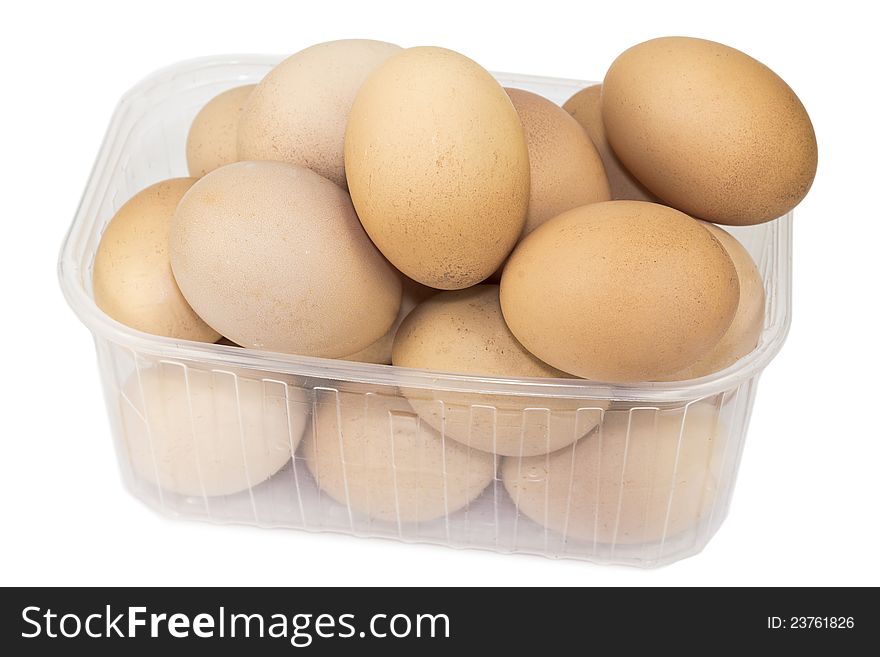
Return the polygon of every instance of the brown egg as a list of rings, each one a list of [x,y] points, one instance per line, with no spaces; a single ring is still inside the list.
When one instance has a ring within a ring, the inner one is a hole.
[[[354,205],[368,234],[386,257],[404,274],[423,284],[440,289],[461,289],[482,281],[502,263],[522,233],[528,204],[529,186],[528,151],[519,118],[506,93],[487,71],[463,55],[437,47],[418,47],[396,54],[379,67],[361,88],[353,105],[345,137],[345,166]]]
[[[453,441],[443,441],[437,433],[418,419],[404,398],[375,394],[366,395],[334,392],[317,400],[312,435],[305,440],[303,456],[320,489],[355,512],[380,520],[392,522],[413,522],[430,520],[455,512],[480,495],[495,477],[495,461],[492,455],[467,448]]]
[[[598,151],[606,171],[610,189],[611,198],[615,200],[640,200],[654,202],[658,199],[627,171],[609,145],[601,116],[601,85],[593,85],[576,93],[562,106],[582,127],[587,133]]]
[[[756,265],[748,252],[737,239],[719,227],[709,223],[700,222],[723,246],[735,265],[739,282],[740,295],[737,310],[731,325],[717,344],[694,364],[683,370],[661,380],[685,380],[704,376],[724,369],[752,351],[757,345],[764,326],[765,300],[764,282]]]
[[[165,490],[183,495],[202,496],[228,495],[253,487],[270,477],[288,463],[303,434],[307,416],[298,409],[308,402],[300,389],[291,387],[281,380],[262,380],[227,372],[199,370],[175,364],[166,364],[143,370],[131,376],[121,391],[121,403],[125,449],[129,461],[136,474]]]
[[[255,85],[245,85],[222,92],[207,103],[196,116],[189,130],[186,146],[186,152],[188,167],[191,177],[201,177],[217,168],[237,161],[237,141],[238,125],[243,106]]]
[[[711,511],[717,495],[719,462],[727,439],[727,430],[720,422],[713,406],[695,403],[686,412],[645,409],[607,412],[603,423],[595,431],[572,446],[547,455],[520,459],[506,458],[501,467],[502,480],[520,512],[537,523],[570,539],[608,544],[635,544],[656,542],[695,528]]]
[[[401,293],[400,278],[366,237],[345,191],[305,167],[277,162],[240,162],[217,169],[198,181],[181,201],[173,218],[170,243],[172,267],[182,293],[205,321],[233,342],[248,347],[317,356],[338,357],[366,347],[386,333],[397,315]]]
[[[645,42],[627,50],[614,61],[605,77],[602,95],[602,113],[608,139],[621,161],[645,186],[669,204],[693,216],[713,222],[732,225],[747,225],[765,222],[787,213],[803,199],[812,184],[817,164],[817,146],[812,124],[800,100],[786,83],[766,66],[737,50],[711,41],[681,37],[666,37]]]
[[[377,341],[360,351],[342,358],[344,360],[390,365],[392,361],[392,347],[396,333],[400,325],[409,313],[421,302],[436,293],[435,289],[420,284],[406,277],[402,277],[402,298],[397,318],[389,331]]]
[[[501,311],[498,285],[478,285],[465,290],[441,292],[419,305],[404,321],[394,341],[393,362],[396,366],[489,376],[570,378],[570,376],[540,361],[522,347],[506,326]],[[447,436],[472,447],[502,455],[531,455],[549,452],[569,444],[594,429],[608,405],[607,401],[509,395],[482,395],[435,390],[403,389],[413,407],[427,423]]]
[[[517,89],[506,89],[508,94],[521,120],[528,147],[530,170],[530,200],[523,234],[527,234],[549,219],[567,210],[594,202],[611,200],[609,185],[601,159],[588,135],[572,117],[556,104],[534,93]]]
[[[708,353],[716,345],[733,320],[739,298],[739,285],[735,266],[721,244],[694,219],[666,206],[638,201],[608,201],[570,210],[542,225],[520,243],[504,268],[501,285],[501,304],[508,327],[524,347],[546,363],[577,376],[613,382],[649,381],[680,371]]]
[[[296,53],[276,66],[254,89],[243,111],[238,130],[238,155],[241,160],[278,160],[305,166],[345,188],[346,182],[343,155],[343,141],[349,113],[357,91],[370,73],[390,56],[401,50],[399,46],[374,40],[350,39],[318,44]]]
[[[191,178],[178,178],[159,182],[139,192],[118,210],[103,234],[96,253],[93,274],[93,289],[96,304],[113,319],[144,332],[180,339],[213,342],[221,336],[195,313],[179,290],[171,269],[168,250],[171,219],[178,202],[196,180]]]

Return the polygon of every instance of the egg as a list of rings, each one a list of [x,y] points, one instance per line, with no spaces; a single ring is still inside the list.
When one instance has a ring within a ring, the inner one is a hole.
[[[694,404],[686,410],[660,411],[649,409],[607,412],[603,423],[592,433],[575,444],[548,455],[504,460],[501,469],[502,480],[520,513],[541,525],[572,540],[617,545],[653,543],[696,528],[711,512],[717,496],[719,464],[728,433],[710,404]]]
[[[406,317],[420,302],[436,293],[434,289],[420,284],[406,277],[402,278],[402,297],[399,311],[396,319],[390,330],[378,340],[361,351],[345,356],[343,360],[391,365],[392,359],[392,347],[396,333],[400,325]]]
[[[231,494],[251,488],[266,480],[288,463],[303,434],[307,416],[299,410],[307,400],[301,390],[274,379],[261,380],[232,372],[209,371],[173,364],[164,364],[144,369],[131,375],[120,394],[125,452],[135,474],[169,492],[190,496],[214,496]]]
[[[239,162],[215,170],[198,181],[182,199],[173,218],[170,242],[172,269],[184,296],[206,322],[231,341],[246,347],[332,358],[352,353],[373,343],[388,331],[397,316],[401,297],[401,279],[372,244],[360,225],[347,192],[307,168],[283,162]]]
[[[570,376],[543,363],[523,348],[507,328],[501,313],[498,285],[478,285],[465,290],[440,292],[417,307],[402,324],[394,341],[392,360],[396,366],[489,376],[570,378]],[[403,388],[403,392],[423,420],[446,436],[475,448],[502,455],[530,455],[546,453],[569,444],[594,429],[609,402],[545,396],[491,395],[428,389]]]
[[[737,50],[715,42],[685,37],[666,37],[645,42],[628,49],[613,62],[604,79],[602,95],[602,115],[609,142],[627,169],[663,201],[697,218],[728,225],[750,225],[767,221],[786,214],[804,198],[814,180],[817,164],[817,145],[813,127],[804,106],[789,86],[765,65]]]
[[[243,106],[255,85],[243,85],[223,92],[211,99],[199,112],[194,119],[187,136],[186,152],[189,174],[194,177],[200,177],[217,168],[238,161],[237,146],[238,125]]]
[[[586,131],[600,156],[609,182],[611,200],[639,200],[656,202],[657,198],[652,194],[634,177],[624,167],[612,149],[608,142],[601,116],[601,85],[592,85],[577,92],[564,103],[563,107],[579,124]]]
[[[732,323],[720,340],[709,352],[688,368],[661,380],[683,380],[701,377],[724,369],[751,352],[757,345],[764,326],[765,300],[764,282],[759,270],[748,252],[737,239],[721,228],[709,223],[701,222],[723,246],[732,260],[737,272],[740,291],[738,307]]]
[[[500,294],[502,313],[512,333],[525,348],[547,364],[580,377],[613,382],[649,381],[680,371],[709,353],[732,323],[739,299],[739,284],[735,266],[722,245],[699,222],[672,208],[640,201],[611,201],[575,208],[545,223],[524,239],[511,256],[503,272]]]
[[[508,94],[521,120],[527,144],[530,169],[530,194],[524,234],[529,233],[547,220],[569,209],[594,202],[611,200],[609,182],[601,159],[589,136],[567,112],[554,103],[538,95],[525,90],[507,89]]]
[[[253,91],[243,110],[238,129],[238,157],[243,160],[278,160],[306,166],[344,188],[346,184],[343,150],[345,128],[356,93],[369,74],[390,56],[401,50],[399,46],[374,40],[352,39],[327,42],[315,45],[290,56],[269,72]]]
[[[316,403],[312,436],[305,440],[303,456],[320,489],[355,512],[379,520],[393,522],[414,522],[431,520],[457,511],[479,496],[495,477],[495,461],[492,455],[467,448],[453,441],[443,441],[435,430],[422,423],[404,399],[395,396],[339,393]]]
[[[135,329],[156,335],[213,343],[221,336],[203,321],[190,306],[180,291],[172,273],[169,256],[169,232],[173,213],[179,201],[196,180],[189,178],[178,178],[159,182],[141,191],[120,207],[104,231],[96,252],[92,276],[94,299],[99,308],[112,318]]]
[[[461,289],[480,282],[494,272],[505,259],[523,230],[529,197],[529,166],[527,145],[518,115],[506,93],[490,74],[473,61],[452,51],[433,46],[407,49],[389,58],[363,83],[352,108],[345,136],[345,167],[353,202],[367,233],[380,250],[400,271],[422,284],[441,289]]]

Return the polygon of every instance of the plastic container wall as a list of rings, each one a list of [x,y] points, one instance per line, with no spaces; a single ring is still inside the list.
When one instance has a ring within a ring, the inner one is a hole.
[[[164,178],[186,175],[184,144],[190,121],[205,102],[227,88],[260,80],[279,57],[243,56],[195,60],[158,72],[127,93],[117,109],[61,255],[60,277],[67,300],[94,335],[112,433],[125,484],[134,496],[161,512],[186,518],[395,538],[400,540],[645,566],[664,564],[700,551],[719,527],[729,508],[760,373],[785,340],[790,316],[791,215],[757,226],[729,229],[751,252],[765,281],[767,303],[764,333],[756,351],[723,372],[687,382],[623,385],[565,380],[486,378],[255,351],[150,336],[122,326],[99,311],[91,296],[91,269],[100,234],[117,209],[137,191]],[[498,74],[503,85],[533,90],[561,104],[584,82]],[[504,446],[533,455],[522,458],[497,456],[466,445]]]

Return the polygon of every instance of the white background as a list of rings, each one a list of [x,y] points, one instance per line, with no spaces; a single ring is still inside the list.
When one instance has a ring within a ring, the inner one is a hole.
[[[255,0],[196,2],[143,2],[9,3],[0,22],[3,74],[0,108],[0,215],[2,420],[0,424],[0,584],[462,585],[607,585],[880,584],[877,555],[880,539],[880,444],[878,367],[880,214],[878,206],[877,28],[860,7],[870,3],[730,3],[516,2],[262,2]],[[644,39],[671,34],[698,36],[726,42],[767,63],[791,84],[812,115],[820,145],[820,165],[814,188],[795,215],[794,323],[787,345],[763,375],[731,514],[703,554],[665,568],[649,571],[323,535],[214,526],[161,519],[125,493],[119,482],[89,334],[61,299],[55,272],[57,253],[78,201],[118,96],[151,71],[184,58],[230,52],[290,53],[322,40],[363,36],[411,45],[440,44],[466,53],[489,69],[598,80],[619,51]]]

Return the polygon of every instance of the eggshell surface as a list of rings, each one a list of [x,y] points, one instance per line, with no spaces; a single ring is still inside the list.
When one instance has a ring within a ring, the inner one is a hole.
[[[484,280],[503,262],[522,232],[528,206],[529,188],[528,150],[519,117],[502,87],[478,64],[458,53],[435,47],[417,47],[395,54],[374,72],[362,86],[353,105],[345,136],[345,166],[353,202],[365,229],[382,253],[403,273],[421,283],[438,289],[461,289]]]
[[[169,233],[173,214],[179,201],[195,182],[193,178],[178,178],[159,182],[139,192],[118,210],[104,232],[96,253],[93,271],[93,291],[96,304],[107,314],[118,321],[136,329],[156,335],[213,343],[221,336],[200,318],[181,294],[172,272],[169,253]]]
[[[194,496],[212,496],[232,494],[255,486],[272,476],[289,461],[302,436],[307,416],[301,409],[306,400],[304,394],[281,381],[242,377],[230,372],[212,372],[169,363],[145,369],[132,375],[123,388],[120,401],[128,459],[136,474],[169,492]]]
[[[564,103],[563,107],[580,125],[586,131],[600,156],[606,172],[610,188],[611,200],[639,200],[656,202],[657,198],[642,185],[622,164],[608,142],[601,116],[601,85],[592,85],[577,92]]]
[[[735,265],[739,281],[740,295],[737,310],[731,325],[716,345],[704,356],[691,366],[663,380],[683,380],[701,377],[724,369],[751,352],[757,345],[764,326],[765,302],[764,281],[754,261],[748,252],[738,240],[722,228],[709,223],[701,223],[722,244]]]
[[[400,277],[381,256],[362,229],[346,192],[307,168],[279,162],[240,162],[215,170],[197,182],[183,198],[174,216],[171,237],[172,269],[183,293],[208,323],[226,337],[241,346],[315,356],[338,357],[366,347],[386,333],[398,314],[401,294]]]
[[[407,316],[420,302],[436,293],[435,289],[420,284],[404,276],[402,282],[402,298],[397,318],[389,331],[378,340],[359,352],[345,356],[344,360],[390,365],[392,361],[392,348],[395,336],[400,325]]]
[[[417,307],[403,323],[394,342],[393,364],[405,367],[490,376],[571,378],[567,374],[545,364],[524,349],[509,331],[502,316],[497,285],[478,285],[466,290],[441,292]],[[549,452],[575,441],[595,427],[608,405],[606,401],[510,395],[483,395],[437,390],[403,389],[411,404],[425,422],[447,436],[477,449],[503,455],[531,455]]]
[[[521,89],[506,89],[508,94],[521,120],[529,151],[530,177],[530,197],[524,233],[527,234],[550,218],[578,206],[611,199],[609,184],[601,158],[586,132],[567,112],[554,103],[536,94]]]
[[[544,456],[505,459],[500,470],[504,485],[521,513],[541,525],[570,539],[605,544],[635,544],[656,542],[695,528],[710,513],[718,488],[719,464],[727,438],[727,431],[710,405],[694,404],[688,410],[658,411],[651,409],[607,412],[599,428],[573,445]]]
[[[409,522],[429,520],[452,513],[465,506],[482,492],[495,477],[495,461],[492,455],[468,448],[451,440],[443,441],[435,430],[422,423],[407,402],[399,397],[374,394],[329,393],[317,402],[312,435],[305,440],[303,452],[309,470],[322,490],[354,511],[375,519],[392,522]]]
[[[739,285],[735,266],[721,244],[697,221],[666,206],[638,201],[611,201],[576,208],[547,222],[524,239],[511,256],[503,272],[500,296],[503,315],[512,333],[527,350],[554,367],[584,378],[615,382],[649,381],[680,371],[710,352],[731,324],[739,301]]]
[[[640,43],[621,54],[610,67],[603,82],[602,115],[609,142],[622,162],[644,185],[666,203],[700,219],[728,225],[748,225],[764,222],[785,214],[802,200],[812,184],[817,164],[817,146],[813,126],[800,100],[786,83],[765,65],[737,50],[715,42],[685,37],[667,37]]]
[[[186,152],[188,167],[191,177],[201,177],[219,167],[238,161],[237,148],[238,122],[244,105],[255,85],[243,85],[223,92],[212,99],[200,110],[193,121],[187,137]]]
[[[389,57],[401,50],[399,46],[379,41],[352,39],[318,44],[292,55],[269,72],[253,91],[243,111],[238,128],[238,155],[241,160],[277,160],[305,166],[343,187],[346,183],[343,159],[343,144],[346,124],[356,93],[369,74]]]

